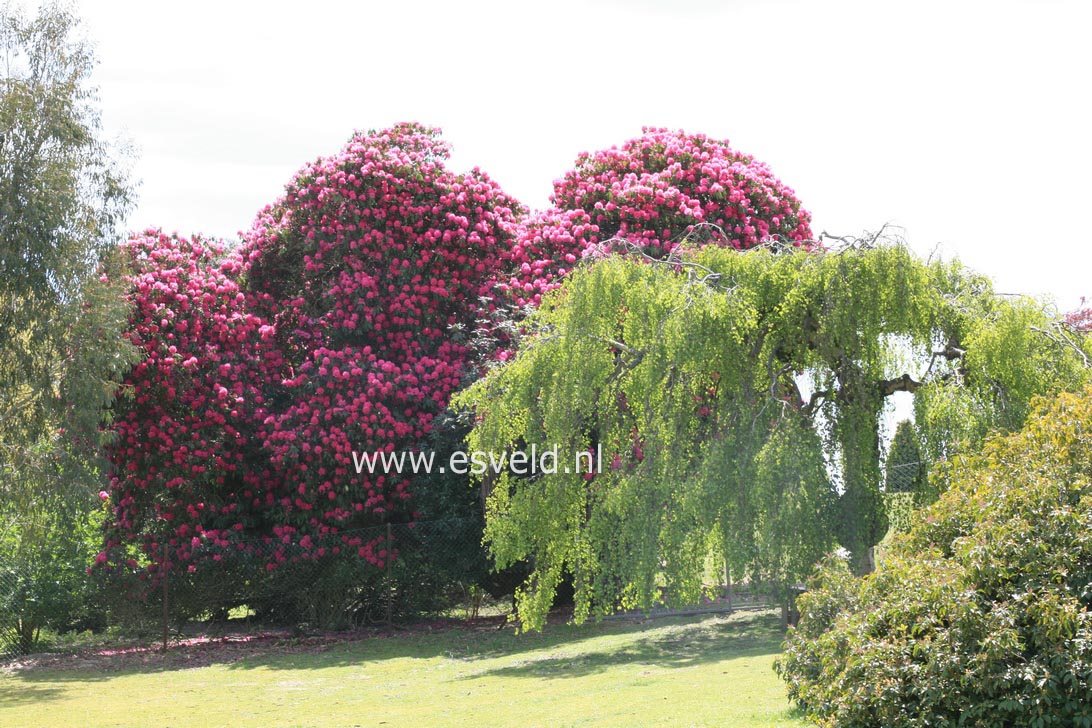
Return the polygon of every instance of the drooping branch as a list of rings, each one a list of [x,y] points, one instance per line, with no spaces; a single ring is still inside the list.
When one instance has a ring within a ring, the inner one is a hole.
[[[1031,327],[1032,330],[1042,335],[1052,342],[1064,349],[1069,348],[1076,352],[1082,360],[1084,367],[1087,369],[1092,367],[1088,356],[1080,346],[1066,335],[1061,325],[1055,325],[1056,334],[1052,334],[1050,331],[1037,327]]]
[[[889,223],[885,223],[879,230],[874,233],[865,232],[862,236],[839,236],[830,234],[823,230],[819,236],[819,241],[825,245],[829,241],[833,241],[836,245],[830,245],[826,248],[835,252],[842,252],[854,250],[870,250],[875,248],[880,241],[893,237],[888,233]],[[894,236],[896,242],[901,242],[901,238]]]
[[[966,355],[966,351],[961,344],[956,338],[953,337],[948,340],[943,349],[932,352],[929,364],[921,380],[927,380],[940,359],[944,359],[950,362],[960,360]],[[942,375],[941,379],[946,379],[950,377],[950,373]]]
[[[642,350],[635,349],[615,339],[604,337],[595,337],[596,339],[608,344],[613,347],[625,352],[637,358],[635,363],[639,362],[646,352]]]

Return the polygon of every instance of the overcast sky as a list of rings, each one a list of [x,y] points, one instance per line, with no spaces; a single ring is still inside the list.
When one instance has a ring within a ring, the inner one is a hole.
[[[440,127],[455,150],[451,166],[460,171],[478,165],[526,205],[544,207],[554,181],[582,151],[611,146],[637,135],[643,125],[677,128],[725,139],[768,163],[814,214],[815,230],[843,234],[900,224],[910,245],[925,255],[936,248],[991,276],[1001,291],[1053,295],[1064,311],[1092,292],[1090,92],[1092,56],[1090,3],[1053,1],[968,3],[614,1],[529,3],[205,2],[85,0],[76,5],[101,60],[96,76],[108,131],[125,136],[136,146],[140,201],[129,225],[236,237],[306,161],[337,151],[354,129],[380,128],[409,119]]]

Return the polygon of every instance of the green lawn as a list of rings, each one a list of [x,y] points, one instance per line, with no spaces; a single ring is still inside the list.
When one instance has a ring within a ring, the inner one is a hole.
[[[416,631],[353,641],[324,642],[296,641],[243,645],[178,647],[166,658],[155,654],[73,660],[64,664],[0,674],[0,727],[122,726],[196,728],[207,726],[415,726],[626,726],[805,726],[785,700],[785,690],[770,668],[782,637],[774,614],[754,613],[659,619],[642,623],[613,621],[579,627],[550,625],[544,633],[520,636],[491,627]]]

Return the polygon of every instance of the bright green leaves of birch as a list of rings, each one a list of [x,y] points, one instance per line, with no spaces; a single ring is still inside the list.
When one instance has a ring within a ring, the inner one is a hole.
[[[487,474],[487,539],[498,566],[529,560],[533,574],[516,598],[523,627],[541,628],[559,582],[569,574],[576,584],[577,620],[625,608],[694,601],[711,574],[727,566],[734,578],[753,578],[782,589],[803,579],[818,558],[839,543],[854,553],[859,569],[866,569],[868,550],[887,532],[881,492],[881,420],[887,398],[898,391],[913,392],[921,436],[934,458],[962,437],[981,438],[989,428],[1019,426],[1031,396],[1074,386],[1087,376],[1080,352],[1043,334],[1053,325],[1047,311],[1033,300],[997,300],[986,282],[952,263],[922,262],[901,246],[879,246],[819,252],[703,248],[656,262],[629,256],[613,256],[581,264],[526,323],[528,334],[514,358],[460,395],[455,404],[475,409],[478,418],[468,448],[492,453],[559,448],[557,472]],[[601,472],[576,472],[575,452],[601,452]]]

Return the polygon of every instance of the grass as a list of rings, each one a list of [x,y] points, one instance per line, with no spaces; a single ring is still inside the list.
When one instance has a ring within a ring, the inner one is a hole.
[[[805,723],[790,707],[771,667],[782,637],[776,616],[772,612],[659,619],[645,622],[613,621],[584,626],[550,625],[544,633],[518,636],[493,626],[414,630],[351,641],[279,640],[262,644],[177,647],[166,656],[145,653],[105,657],[83,656],[0,674],[0,727],[172,726],[177,728],[307,726],[661,726],[803,727]]]

